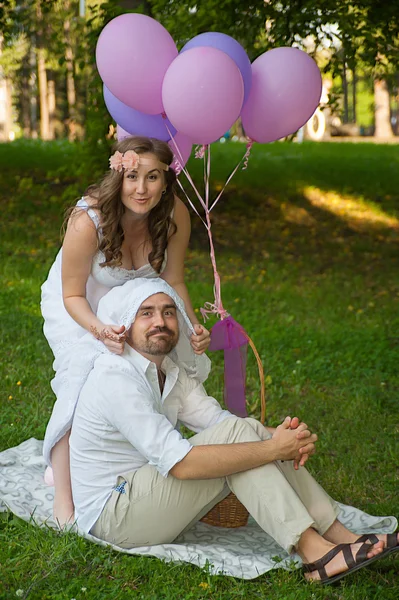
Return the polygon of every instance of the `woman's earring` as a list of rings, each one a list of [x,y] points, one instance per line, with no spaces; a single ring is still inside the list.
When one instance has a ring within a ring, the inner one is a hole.
[[[166,194],[166,190],[163,190],[162,193],[162,195]]]

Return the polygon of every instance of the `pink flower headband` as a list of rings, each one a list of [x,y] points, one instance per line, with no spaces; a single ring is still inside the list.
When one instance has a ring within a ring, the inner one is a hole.
[[[120,172],[124,169],[129,170],[133,170],[138,168],[139,164],[149,166],[154,165],[162,170],[168,171],[170,166],[156,159],[147,159],[140,156],[139,154],[132,150],[129,150],[124,153],[117,151],[109,158],[110,168],[119,172]]]

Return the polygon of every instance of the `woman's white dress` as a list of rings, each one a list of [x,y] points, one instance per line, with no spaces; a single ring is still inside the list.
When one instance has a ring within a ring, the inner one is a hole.
[[[72,319],[66,310],[63,304],[61,271],[62,259],[62,247],[49,272],[48,278],[42,286],[41,309],[44,320],[43,331],[55,358],[53,365],[55,376],[51,383],[52,389],[58,399],[62,389],[69,386],[67,373],[69,362],[74,353],[75,346],[83,336],[88,332]],[[118,267],[101,267],[100,264],[105,260],[102,252],[98,250],[93,259],[91,273],[88,279],[86,289],[86,297],[94,313],[96,313],[99,300],[113,287],[123,285],[126,281],[137,278],[154,278],[160,276],[149,263],[136,270],[134,269],[129,270]],[[85,209],[101,235],[98,217],[83,197],[77,202],[77,207]],[[63,407],[57,403],[56,410],[62,423]],[[161,271],[166,267],[166,251],[165,258]],[[70,412],[65,406],[65,415]]]

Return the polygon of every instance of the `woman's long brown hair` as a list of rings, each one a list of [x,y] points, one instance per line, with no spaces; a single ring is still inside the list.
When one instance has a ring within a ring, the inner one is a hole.
[[[115,170],[109,170],[99,184],[95,184],[88,187],[84,195],[89,197],[95,201],[91,208],[98,210],[100,215],[101,236],[99,234],[98,249],[104,253],[105,260],[100,266],[120,266],[122,262],[122,255],[121,248],[124,238],[121,222],[125,209],[121,199],[121,192],[124,174]],[[149,262],[156,272],[160,273],[169,239],[176,232],[177,228],[171,216],[174,205],[174,198],[176,191],[176,176],[173,169],[164,172],[166,187],[166,191],[159,202],[150,212],[148,216],[148,232],[151,243],[152,249],[148,257]],[[152,153],[162,162],[170,165],[173,160],[173,154],[167,143],[151,138],[132,136],[121,141],[114,145],[112,152],[118,151],[123,153],[133,149],[137,154]]]

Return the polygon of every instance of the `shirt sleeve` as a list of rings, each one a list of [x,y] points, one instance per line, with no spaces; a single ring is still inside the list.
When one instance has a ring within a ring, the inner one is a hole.
[[[195,380],[187,378],[186,385],[188,389],[182,400],[181,409],[179,413],[179,420],[187,427],[191,430],[197,433],[214,425],[223,421],[227,418],[234,417],[229,411],[223,410],[217,400],[207,394],[202,384]]]
[[[146,388],[143,382],[137,383],[132,375],[115,368],[110,368],[102,371],[97,380],[97,387],[101,395],[101,411],[109,423],[119,431],[146,460],[158,470],[165,478],[172,467],[183,459],[192,448],[190,444],[172,425],[165,415],[157,411],[152,401],[151,390]]]

